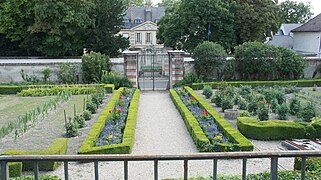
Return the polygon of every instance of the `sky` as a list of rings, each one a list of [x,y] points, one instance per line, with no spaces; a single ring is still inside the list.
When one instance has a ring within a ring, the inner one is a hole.
[[[309,1],[310,3],[311,1],[312,11],[314,13],[313,17],[321,13],[321,0],[295,0],[298,2],[303,2],[305,3]],[[152,0],[153,4],[156,4],[162,1],[163,0]],[[279,0],[279,2],[282,2],[286,0],[284,0]]]

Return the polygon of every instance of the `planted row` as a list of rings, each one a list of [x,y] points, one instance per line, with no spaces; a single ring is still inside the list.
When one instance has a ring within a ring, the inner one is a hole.
[[[174,90],[172,89],[170,90],[171,96],[174,103],[181,114],[190,133],[195,143],[199,150],[203,152],[220,151],[249,151],[253,150],[253,144],[249,141],[241,134],[236,130],[219,114],[203,99],[196,94],[191,88],[186,87],[179,89]]]
[[[115,93],[96,121],[87,135],[86,139],[83,142],[77,154],[127,154],[131,152],[134,142],[135,130],[140,92],[137,88],[133,93],[132,90],[125,88],[119,88]],[[125,127],[122,131],[123,125],[124,116],[125,118]],[[127,100],[130,101],[129,106],[127,106]],[[119,113],[119,108],[123,107],[123,108]],[[132,93],[134,95],[128,95]]]
[[[62,92],[71,93],[69,94],[75,95],[86,94],[90,94],[95,92],[98,90],[94,87],[54,87],[52,88],[36,88],[23,90],[16,95],[20,96],[24,96],[22,97],[29,96],[35,97],[42,96],[53,96],[58,94]]]

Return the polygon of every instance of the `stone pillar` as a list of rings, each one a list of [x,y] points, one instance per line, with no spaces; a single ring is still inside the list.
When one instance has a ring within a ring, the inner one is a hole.
[[[170,74],[170,88],[172,88],[174,84],[182,80],[183,80],[184,72],[184,51],[170,51],[168,52],[169,56]]]
[[[138,63],[138,59],[139,51],[125,51],[123,52],[124,58],[124,76],[128,78],[134,87],[138,87],[138,69],[137,67]]]

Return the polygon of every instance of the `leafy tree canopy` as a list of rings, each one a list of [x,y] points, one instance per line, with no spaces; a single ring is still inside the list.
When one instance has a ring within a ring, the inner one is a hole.
[[[281,23],[304,23],[308,21],[311,17],[313,14],[311,11],[311,6],[310,2],[306,3],[294,1],[287,0],[279,4],[280,10]]]

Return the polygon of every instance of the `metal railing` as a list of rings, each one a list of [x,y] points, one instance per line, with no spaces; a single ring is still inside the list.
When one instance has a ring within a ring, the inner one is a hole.
[[[64,168],[64,179],[69,180],[68,169],[68,162],[93,162],[94,166],[95,180],[99,180],[99,169],[98,162],[107,162],[119,161],[124,162],[124,179],[128,180],[128,162],[133,161],[150,161],[154,162],[154,179],[158,180],[158,166],[160,161],[184,161],[184,179],[188,180],[188,162],[194,160],[213,160],[213,179],[216,180],[218,176],[218,160],[229,159],[242,159],[242,179],[246,179],[247,169],[247,160],[257,158],[267,158],[271,159],[270,168],[272,180],[276,180],[278,176],[278,158],[302,157],[301,170],[301,179],[304,180],[306,171],[306,158],[311,157],[321,157],[321,151],[284,151],[280,152],[238,152],[216,153],[203,153],[183,155],[30,155],[4,156],[0,156],[1,170],[1,180],[5,180],[9,179],[8,168],[8,162],[34,162],[34,176],[35,180],[39,180],[39,162],[47,161],[52,162],[63,162]]]

